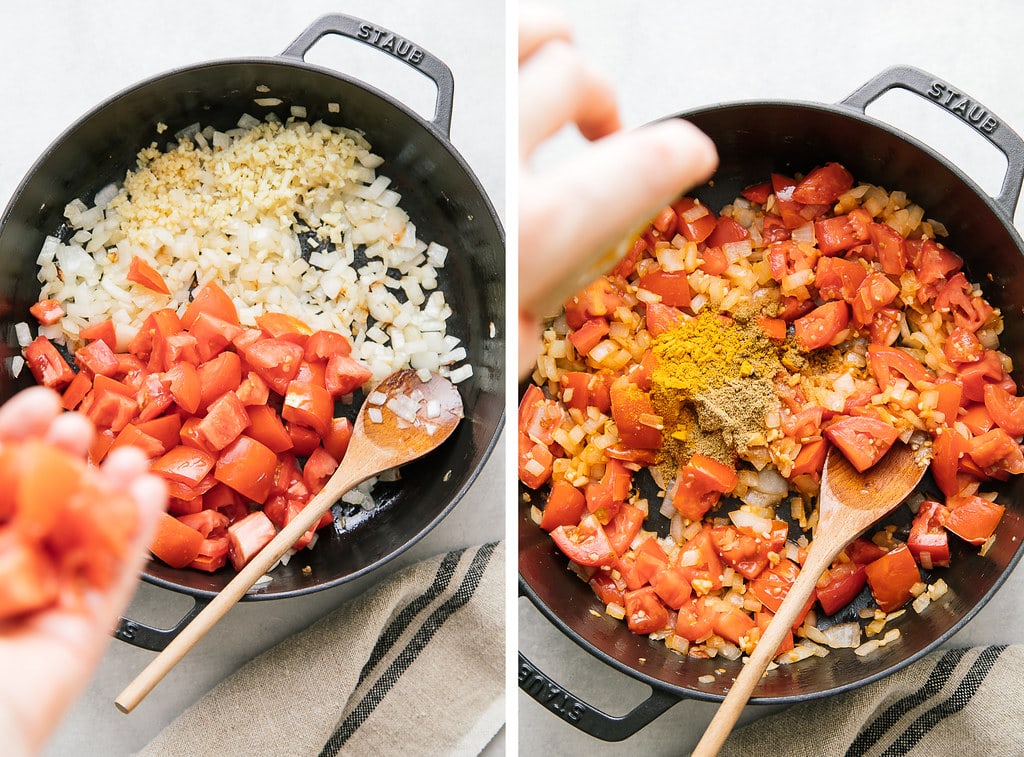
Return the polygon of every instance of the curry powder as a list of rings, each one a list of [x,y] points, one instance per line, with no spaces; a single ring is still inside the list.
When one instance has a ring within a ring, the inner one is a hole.
[[[662,453],[659,466],[666,477],[673,475],[676,463],[698,452],[730,464],[745,451],[750,440],[765,433],[765,416],[780,405],[774,387],[775,376],[783,369],[779,353],[784,347],[768,339],[752,318],[738,321],[706,308],[695,317],[660,335],[654,340],[653,349],[656,364],[652,374],[652,402],[664,425]]]

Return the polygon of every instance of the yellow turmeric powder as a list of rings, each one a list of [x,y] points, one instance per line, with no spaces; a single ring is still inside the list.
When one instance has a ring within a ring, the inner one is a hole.
[[[749,440],[763,435],[765,417],[769,411],[779,407],[773,379],[782,368],[779,358],[780,347],[768,339],[752,319],[740,322],[706,308],[695,317],[660,335],[652,344],[657,366],[652,373],[651,396],[656,412],[663,417],[664,428],[661,467],[667,475],[677,462],[699,452],[731,464],[739,453],[747,451]]]

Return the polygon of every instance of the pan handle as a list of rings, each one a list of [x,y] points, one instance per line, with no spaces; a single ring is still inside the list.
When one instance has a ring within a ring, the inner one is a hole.
[[[980,102],[942,80],[918,68],[902,65],[886,69],[840,102],[863,113],[868,105],[890,89],[901,88],[912,92],[958,116],[1004,154],[1008,161],[1007,170],[1000,192],[993,200],[1012,223],[1024,179],[1024,139]]]
[[[166,629],[156,628],[122,616],[114,632],[114,636],[120,640],[141,648],[158,652],[163,650],[200,611],[206,607],[210,600],[198,597],[193,597],[194,603],[181,620],[171,627]]]
[[[611,716],[584,701],[556,683],[528,659],[523,653],[518,653],[519,666],[518,679],[520,688],[542,706],[568,723],[593,737],[606,741],[621,741],[633,735],[680,701],[679,697],[657,689],[652,688],[651,695],[632,710],[621,717]]]
[[[349,38],[375,47],[417,70],[433,81],[437,89],[437,95],[432,123],[446,138],[450,136],[454,87],[453,75],[447,65],[415,43],[387,29],[355,17],[339,14],[329,14],[318,18],[283,51],[282,56],[303,59],[310,49],[325,35],[333,34]]]

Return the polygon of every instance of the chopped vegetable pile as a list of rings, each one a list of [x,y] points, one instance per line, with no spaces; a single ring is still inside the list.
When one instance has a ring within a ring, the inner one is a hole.
[[[777,662],[790,662],[849,646],[862,655],[899,638],[899,628],[884,629],[910,601],[919,612],[947,589],[933,569],[950,564],[953,539],[986,552],[1005,509],[985,484],[1024,472],[1024,398],[1018,398],[1010,357],[998,350],[1003,318],[962,271],[962,259],[935,239],[946,231],[900,193],[857,182],[845,168],[832,162],[796,179],[780,175],[748,188],[719,214],[687,196],[662,211],[613,270],[570,299],[544,332],[544,347],[519,409],[519,478],[545,498],[532,514],[611,614],[626,620],[631,631],[661,639],[681,654],[735,659],[751,651],[800,570],[816,515],[815,506],[822,467],[832,444],[861,471],[873,466],[899,438],[930,464],[933,479],[907,501],[914,515],[908,528],[892,521],[854,542],[825,573],[792,636],[779,648]],[[662,490],[652,512],[637,475],[646,469]]]
[[[371,371],[350,357],[349,339],[333,331],[315,331],[293,316],[268,312],[257,319],[258,329],[241,327],[232,299],[213,281],[198,290],[180,318],[172,308],[153,311],[124,351],[118,350],[112,322],[99,323],[82,333],[87,342],[74,355],[76,373],[48,338],[39,336],[25,348],[25,359],[37,382],[61,392],[65,409],[78,410],[95,423],[98,432],[88,458],[97,465],[114,448],[126,444],[141,448],[151,459],[151,471],[167,480],[171,503],[150,549],[171,567],[216,571],[229,559],[236,570],[243,566],[322,488],[345,454],[353,426],[347,417],[335,417],[335,402],[369,381]],[[294,545],[297,550],[310,544],[315,534],[311,530]],[[333,523],[328,511],[316,528]]]

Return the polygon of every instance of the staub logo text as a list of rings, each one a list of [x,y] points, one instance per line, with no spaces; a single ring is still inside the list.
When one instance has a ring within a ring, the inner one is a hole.
[[[359,38],[367,40],[373,45],[413,64],[421,63],[424,52],[411,42],[399,36],[385,30],[380,29],[369,24],[364,23],[359,26],[357,34]]]
[[[987,134],[993,133],[999,125],[999,121],[982,105],[973,101],[969,98],[953,89],[943,82],[933,81],[927,91],[927,95],[974,127]]]

